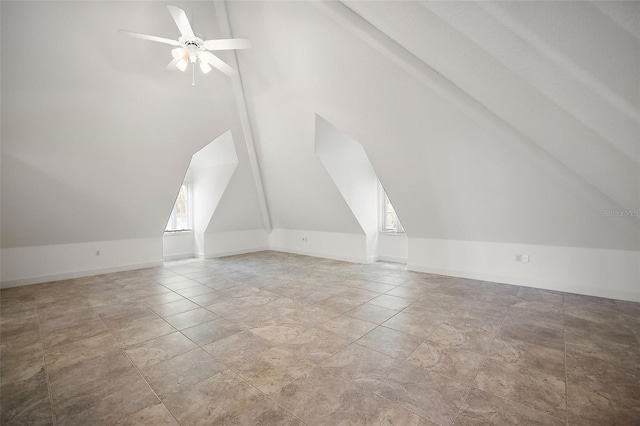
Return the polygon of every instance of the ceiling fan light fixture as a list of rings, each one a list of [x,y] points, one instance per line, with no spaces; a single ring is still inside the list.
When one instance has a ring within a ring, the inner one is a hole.
[[[200,68],[203,74],[205,74],[209,73],[212,69],[212,67],[207,63],[202,60],[199,61]]]
[[[174,59],[180,59],[186,56],[187,54],[186,50],[183,48],[176,48],[172,50],[171,53]]]
[[[166,5],[181,35],[176,40],[150,35],[142,34],[124,30],[119,30],[125,34],[137,38],[175,46],[171,52],[173,59],[166,68],[172,70],[174,66],[184,73],[192,62],[194,71],[197,61],[201,70],[206,75],[215,68],[228,76],[234,76],[235,70],[221,59],[211,53],[210,51],[247,49],[251,47],[250,41],[245,38],[240,38],[209,40],[204,40],[195,35],[184,10],[172,5]]]
[[[185,72],[189,64],[188,59],[185,57],[181,57],[176,64],[176,66],[180,71]]]

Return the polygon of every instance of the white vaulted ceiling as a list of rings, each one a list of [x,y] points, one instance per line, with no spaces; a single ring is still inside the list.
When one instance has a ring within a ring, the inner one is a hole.
[[[604,211],[640,208],[640,88],[639,2],[331,2],[231,1],[226,6],[233,37],[250,37],[254,48],[236,54],[271,220],[273,227],[362,234],[361,227],[314,152],[316,115],[361,144],[398,212],[409,237],[416,237],[640,250],[640,225],[636,217],[605,217]],[[178,34],[163,2],[2,2],[2,248],[160,236],[192,154],[231,128],[240,164],[222,200],[215,231],[252,229],[263,224],[232,81],[220,73],[196,74],[197,87],[191,88],[189,74],[164,72],[171,47],[126,37],[117,33],[119,28],[171,38]],[[185,9],[197,30],[209,38],[222,37],[213,2],[169,2]]]
[[[418,237],[612,248],[638,248],[638,220],[605,217],[604,210],[637,209],[639,192],[638,83],[638,37],[611,17],[637,12],[639,6],[594,5],[587,2],[564,3],[546,2],[507,3],[443,2],[348,2],[342,3],[268,2],[233,2],[228,7],[233,29],[256,40],[256,49],[240,61],[252,119],[255,125],[270,207],[280,226],[306,229],[323,220],[322,212],[299,205],[308,195],[281,184],[287,180],[307,189],[320,184],[324,177],[310,170],[318,164],[312,156],[287,158],[292,149],[309,154],[311,115],[315,112],[363,145],[398,212],[409,236]],[[277,213],[285,209],[295,220]]]
[[[169,215],[192,154],[228,130],[238,134],[238,147],[245,147],[229,78],[221,73],[196,74],[196,87],[191,87],[191,73],[169,72],[164,69],[171,59],[171,46],[127,37],[117,31],[124,29],[176,39],[179,32],[162,2],[2,2],[2,247],[17,247],[162,236]],[[208,38],[220,38],[213,4],[202,2],[185,3],[173,2],[194,16],[193,27]],[[238,154],[244,161],[234,180],[234,187],[249,197],[256,197],[246,160],[245,148]],[[242,215],[248,222],[261,224],[260,212]]]

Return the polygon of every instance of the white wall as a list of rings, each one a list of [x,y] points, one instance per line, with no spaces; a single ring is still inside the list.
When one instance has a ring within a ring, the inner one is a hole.
[[[368,263],[374,259],[367,259],[367,243],[365,234],[354,234],[301,230],[281,229],[277,228],[272,230],[269,236],[269,248],[272,250],[326,258],[358,263]]]
[[[269,235],[265,229],[258,229],[254,230],[249,230],[207,233],[204,235],[205,241],[205,254],[198,253],[198,256],[208,258],[219,257],[265,250],[269,249]]]
[[[409,238],[409,253],[408,270],[455,276],[583,294],[640,302],[640,252],[636,251],[499,243]],[[529,254],[529,263],[515,263],[516,254]]]
[[[104,3],[100,2],[2,2],[2,53],[15,59],[2,62],[2,248],[13,248],[138,238],[161,238],[191,155],[233,125],[235,104],[229,78],[222,73],[198,74],[196,88],[191,87],[191,75],[168,72],[163,69],[171,59],[170,46],[127,37],[117,31],[122,28],[150,34],[178,34],[165,5],[135,2]],[[196,30],[214,39],[217,34],[213,4],[195,2],[183,5],[200,17]],[[7,41],[15,33],[29,33],[30,37],[18,45]],[[42,73],[42,63],[55,64]],[[38,52],[38,55],[23,55],[27,51]]]
[[[186,231],[184,232],[165,232],[163,236],[163,260],[168,261],[194,257],[194,247],[195,243],[193,231]]]
[[[193,155],[189,167],[191,178],[194,239],[195,237],[195,253],[202,256],[205,252],[205,234],[210,224],[213,215],[238,165],[238,159],[231,131],[227,131],[218,137],[202,149]]]
[[[163,255],[162,238],[115,240],[45,246],[13,248],[2,248],[2,254],[1,287],[4,288],[58,280],[162,265]]]
[[[409,244],[409,263],[457,273],[484,275],[490,266],[471,262],[452,267],[448,259],[464,259],[469,248],[455,241],[479,241],[488,247],[516,245],[548,247],[549,252],[592,253],[587,267],[574,254],[571,268],[545,261],[536,275],[517,275],[509,264],[491,260],[493,274],[515,281],[537,277],[553,286],[586,293],[633,294],[638,274],[637,257],[640,246],[640,222],[637,217],[608,215],[606,211],[639,210],[638,96],[637,73],[640,52],[634,37],[587,2],[512,3],[434,2],[233,2],[228,4],[233,30],[256,40],[256,49],[240,61],[269,201],[275,228],[351,233],[343,227],[348,218],[338,198],[322,197],[327,181],[308,151],[316,113],[362,145],[411,239],[452,241],[444,255],[434,248],[426,257]],[[592,276],[613,276],[618,282],[604,285],[585,279],[581,271],[597,269]],[[579,16],[602,30],[596,38],[573,16]],[[306,251],[299,241],[300,230],[285,244],[295,250]],[[477,258],[492,250],[477,250]],[[553,23],[550,27],[543,17],[548,14]],[[339,245],[318,250],[327,253]],[[639,3],[627,7],[637,11]],[[585,48],[596,41],[595,49]]]
[[[400,263],[407,263],[408,259],[408,239],[406,234],[399,234],[379,233],[377,244],[377,256],[379,260]]]
[[[378,229],[378,211],[379,207],[378,198],[379,181],[363,148],[359,143],[343,133],[321,117],[316,114],[315,151],[317,155],[367,237],[367,258],[375,258]]]

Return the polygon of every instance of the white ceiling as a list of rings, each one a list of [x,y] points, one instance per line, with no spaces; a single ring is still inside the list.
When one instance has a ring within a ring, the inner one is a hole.
[[[357,222],[313,151],[316,113],[363,146],[410,236],[437,238],[632,249],[640,249],[638,218],[606,218],[604,211],[640,208],[640,150],[639,111],[640,39],[638,2],[357,2],[318,4],[303,2],[228,2],[227,7],[233,36],[251,38],[254,47],[237,55],[269,210],[274,227],[335,232],[362,232]],[[156,236],[162,233],[176,193],[192,154],[229,129],[233,131],[240,165],[222,202],[216,230],[251,229],[261,225],[258,200],[231,82],[219,72],[197,77],[197,87],[190,87],[190,75],[163,71],[170,58],[170,46],[123,37],[119,28],[171,38],[178,34],[163,2],[1,2],[2,81],[2,247],[13,247]],[[219,37],[218,22],[212,2],[172,3],[185,9],[205,38]]]

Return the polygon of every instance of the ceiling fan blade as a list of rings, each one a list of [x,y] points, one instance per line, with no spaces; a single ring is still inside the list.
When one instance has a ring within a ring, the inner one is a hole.
[[[210,50],[225,50],[246,49],[252,47],[250,40],[246,38],[237,38],[233,39],[229,39],[209,40],[204,41],[204,45],[205,49]]]
[[[189,37],[195,37],[195,36],[185,12],[181,9],[175,6],[167,5],[167,7],[175,22],[182,36]]]
[[[161,43],[168,44],[178,46],[181,44],[177,40],[173,40],[165,38],[137,33],[121,29],[120,32],[129,36],[141,39],[153,41]]]
[[[230,66],[219,58],[211,53],[207,51],[199,51],[198,54],[199,59],[208,63],[222,72],[227,75],[231,76],[235,74],[235,70]]]

